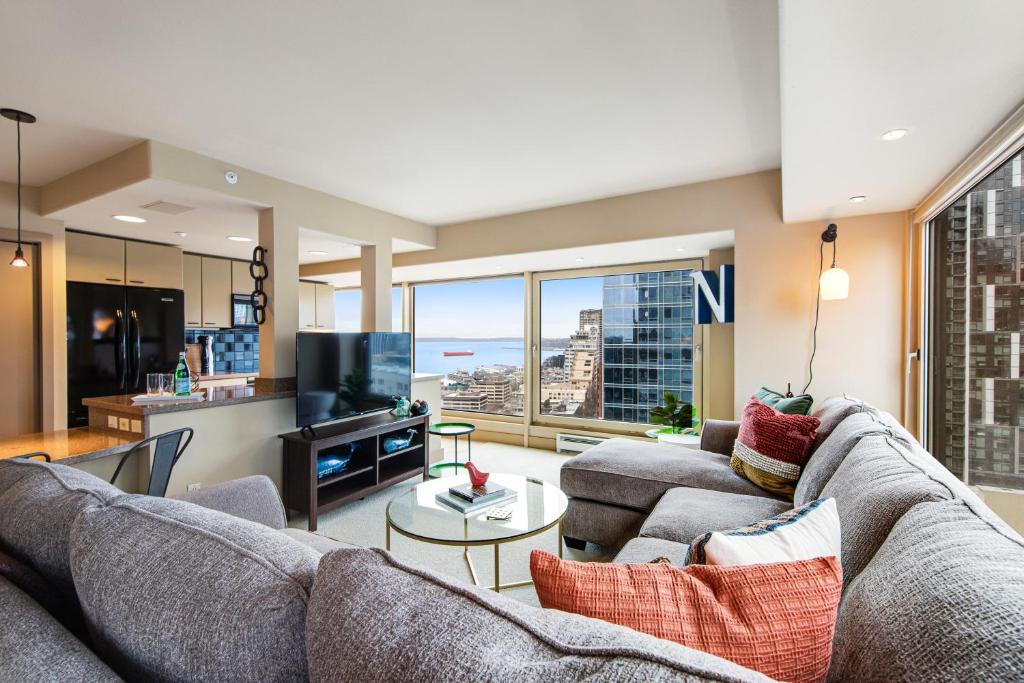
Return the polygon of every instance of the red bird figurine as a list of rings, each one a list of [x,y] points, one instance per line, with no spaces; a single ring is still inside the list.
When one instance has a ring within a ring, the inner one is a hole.
[[[465,466],[470,476],[471,483],[473,487],[482,486],[488,481],[489,474],[480,470],[471,462],[467,462]]]

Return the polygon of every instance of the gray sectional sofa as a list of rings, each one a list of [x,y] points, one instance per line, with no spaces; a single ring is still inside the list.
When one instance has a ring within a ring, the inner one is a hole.
[[[580,681],[764,681],[764,676],[717,657],[601,621],[527,605],[404,562],[379,549],[357,548],[287,527],[279,495],[268,478],[252,477],[208,488],[177,501],[128,495],[78,470],[34,461],[0,461],[0,681]],[[831,675],[832,680],[1003,680],[1024,677],[1024,542],[943,470],[892,421],[866,406],[844,402],[824,407],[840,414],[804,472],[797,498],[836,497],[842,519],[845,592],[840,609]],[[672,447],[637,450],[627,441],[620,461],[595,449],[570,461],[563,474],[572,502],[566,522],[577,538],[623,546],[615,560],[644,562],[663,555],[683,564],[689,539],[707,529],[749,522],[792,504],[756,493],[718,468],[724,456]],[[728,424],[705,430],[708,447],[714,434],[728,442]]]
[[[740,424],[709,420],[704,429],[700,450],[617,438],[608,440],[565,463],[561,472],[561,486],[570,499],[563,527],[567,543],[580,548],[586,541],[617,550],[614,562],[635,563],[666,557],[676,564],[685,564],[691,540],[708,531],[743,526],[822,497],[835,498],[841,522],[844,589],[834,639],[830,681],[905,681],[1024,680],[1024,539],[998,518],[971,490],[936,461],[892,416],[858,400],[838,396],[824,402],[816,413],[822,424],[792,500],[781,500],[731,471],[728,458]]]

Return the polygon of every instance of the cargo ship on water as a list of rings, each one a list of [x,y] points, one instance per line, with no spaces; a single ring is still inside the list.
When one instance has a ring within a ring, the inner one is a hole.
[[[471,350],[465,350],[463,351],[443,351],[443,356],[448,357],[473,356],[474,352]]]

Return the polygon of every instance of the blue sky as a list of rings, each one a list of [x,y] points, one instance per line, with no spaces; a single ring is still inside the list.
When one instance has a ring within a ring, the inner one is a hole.
[[[524,296],[522,277],[485,280],[422,285],[416,287],[417,336],[422,337],[455,337],[472,338],[523,337]],[[603,277],[543,281],[541,287],[541,337],[567,337],[578,328],[578,313],[583,308],[601,308]],[[335,295],[336,329],[343,331],[360,331],[360,290],[339,290]],[[401,329],[400,290],[394,289],[392,302],[394,330]]]

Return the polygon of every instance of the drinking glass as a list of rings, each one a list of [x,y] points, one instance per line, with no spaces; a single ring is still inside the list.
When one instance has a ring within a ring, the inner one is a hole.
[[[164,375],[157,373],[150,373],[146,375],[147,396],[160,396],[163,392]]]
[[[162,375],[163,380],[162,383],[162,394],[169,396],[174,395],[175,391],[175,378],[173,373],[167,373]]]

